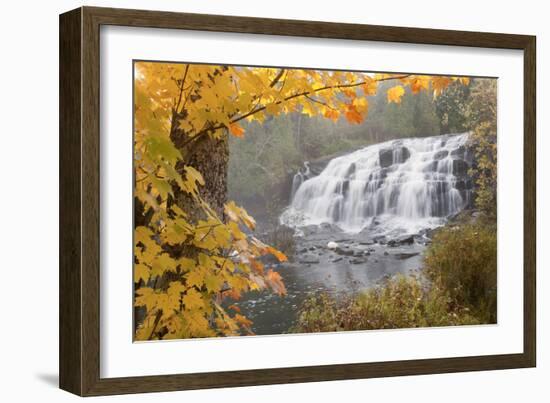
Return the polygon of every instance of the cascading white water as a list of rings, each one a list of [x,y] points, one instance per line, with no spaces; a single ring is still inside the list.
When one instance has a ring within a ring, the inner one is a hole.
[[[304,169],[299,170],[294,176],[293,178],[291,191],[290,198],[290,202],[292,203],[294,196],[301,185],[304,181],[312,177],[311,171],[309,166],[309,162],[305,161],[307,162],[304,162]]]
[[[396,140],[370,146],[331,160],[319,175],[305,179],[303,173],[294,182],[299,185],[294,189],[291,204],[281,217],[281,222],[287,225],[302,225],[332,223],[349,232],[358,232],[367,226],[400,233],[416,231],[441,225],[447,216],[460,211],[471,201],[471,182],[467,172],[471,164],[465,144],[469,135],[465,134]]]

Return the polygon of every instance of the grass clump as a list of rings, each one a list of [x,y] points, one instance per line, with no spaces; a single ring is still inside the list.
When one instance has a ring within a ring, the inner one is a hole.
[[[437,232],[430,247],[426,252],[424,273],[431,282],[441,288],[446,290],[450,297],[459,305],[467,307],[473,315],[477,317],[481,323],[496,323],[497,315],[497,240],[496,225],[479,219],[477,222],[467,222],[445,227]]]
[[[291,332],[305,333],[338,331],[426,327],[479,324],[478,319],[471,315],[468,308],[457,306],[445,290],[436,285],[428,286],[415,276],[396,276],[383,285],[360,293],[351,297],[338,299],[326,293],[310,296],[303,304],[296,323]]]

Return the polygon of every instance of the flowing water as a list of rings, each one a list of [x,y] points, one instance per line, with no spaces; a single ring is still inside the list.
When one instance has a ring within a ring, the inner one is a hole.
[[[460,134],[398,140],[372,145],[333,159],[315,176],[308,163],[294,176],[289,206],[280,217],[281,223],[296,228],[296,252],[291,263],[275,264],[271,267],[282,275],[288,292],[284,298],[265,292],[252,292],[238,303],[244,314],[254,321],[253,330],[258,334],[277,334],[286,332],[293,323],[301,303],[311,293],[328,292],[334,294],[348,294],[371,287],[395,274],[410,274],[421,268],[423,251],[430,240],[428,235],[430,230],[444,224],[449,216],[461,211],[472,202],[472,182],[467,173],[473,162],[466,146],[468,134]]]
[[[397,140],[369,146],[330,161],[324,170],[317,176],[304,180],[305,174],[301,172],[297,173],[293,182],[292,202],[281,218],[282,223],[293,226],[327,223],[332,223],[349,232],[357,232],[377,221],[387,231],[413,233],[425,228],[431,228],[442,224],[447,216],[457,213],[471,202],[471,184],[466,172],[471,162],[466,149],[467,134]]]

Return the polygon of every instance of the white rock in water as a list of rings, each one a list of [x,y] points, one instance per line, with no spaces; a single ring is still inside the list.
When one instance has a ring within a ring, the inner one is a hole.
[[[329,243],[328,241],[327,248],[330,249],[334,249],[338,248],[338,244],[336,242],[330,241]]]

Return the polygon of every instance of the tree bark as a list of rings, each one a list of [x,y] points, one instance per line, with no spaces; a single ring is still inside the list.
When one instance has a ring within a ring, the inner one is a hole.
[[[177,124],[173,124],[171,132],[171,139],[182,154],[183,158],[177,165],[177,171],[183,174],[185,166],[191,166],[201,173],[205,182],[204,186],[199,187],[199,194],[223,220],[224,214],[224,206],[227,201],[227,183],[229,152],[229,148],[227,134],[224,133],[219,139],[213,138],[209,135],[203,136],[195,141],[182,146],[188,138],[182,130],[177,127]],[[204,213],[190,196],[176,188],[174,194],[176,204],[184,211],[189,214],[191,220],[195,221],[205,218]],[[178,120],[174,118],[174,123]]]

